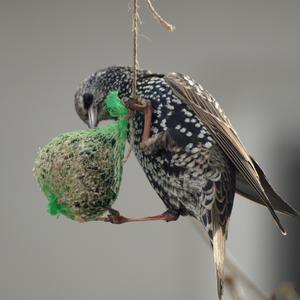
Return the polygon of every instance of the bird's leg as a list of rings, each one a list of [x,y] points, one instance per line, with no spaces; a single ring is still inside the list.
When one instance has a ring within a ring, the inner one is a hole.
[[[141,103],[137,103],[131,99],[127,100],[125,103],[126,107],[130,109],[130,110],[142,112],[144,113],[144,128],[143,133],[142,140],[141,144],[148,140],[150,136],[150,131],[152,124],[152,117],[153,109],[150,101],[144,100],[146,99],[139,98],[139,102]]]
[[[113,209],[109,209],[110,214],[108,216],[100,220],[114,224],[120,224],[132,222],[156,221],[167,221],[165,222],[175,221],[179,218],[179,214],[169,210],[159,215],[150,216],[146,217],[138,218],[128,218],[123,216],[117,211]]]
[[[168,147],[173,145],[174,143],[169,134],[168,131],[158,133],[150,137],[150,132],[152,124],[152,117],[153,109],[150,101],[140,98],[139,97],[140,103],[137,103],[131,99],[127,99],[124,101],[127,108],[131,109],[130,110],[142,112],[144,113],[144,127],[143,131],[142,140],[140,144],[141,149],[143,150],[145,154],[152,154],[161,149],[168,149]]]

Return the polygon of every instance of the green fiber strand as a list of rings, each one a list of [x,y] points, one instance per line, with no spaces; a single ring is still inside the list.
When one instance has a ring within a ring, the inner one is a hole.
[[[44,193],[47,197],[49,201],[48,206],[48,213],[54,216],[64,215],[70,218],[72,218],[72,216],[71,212],[68,208],[63,205],[58,203],[57,198],[58,200],[58,195],[57,195],[50,190],[49,185],[39,179],[39,182],[42,187]]]
[[[110,91],[107,96],[105,100],[105,108],[108,113],[111,117],[117,117],[117,118],[126,116],[128,114],[128,110],[121,101],[119,97],[118,96],[118,92],[116,91]]]
[[[122,102],[119,97],[117,91],[110,91],[105,99],[105,108],[108,113],[111,117],[118,117],[116,118],[124,117],[128,115],[128,110]],[[127,137],[128,123],[128,121],[124,119],[121,119],[109,126],[108,125],[108,130],[112,130],[113,131],[118,130],[119,136],[122,141],[125,141]],[[113,127],[114,124],[117,128]]]
[[[128,121],[126,120],[119,120],[117,123],[119,134],[120,141],[125,142],[127,138],[128,128]]]

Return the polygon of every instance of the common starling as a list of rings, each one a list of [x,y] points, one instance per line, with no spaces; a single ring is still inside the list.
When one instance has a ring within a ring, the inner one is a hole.
[[[222,300],[224,272],[225,241],[227,237],[228,223],[231,214],[235,192],[239,193],[251,200],[266,206],[283,234],[286,233],[274,210],[292,216],[299,217],[299,213],[288,204],[281,199],[268,182],[263,171],[243,146],[231,124],[219,105],[212,96],[190,77],[179,73],[163,74],[153,73],[141,69],[138,74],[137,89],[137,95],[146,101],[145,116],[141,109],[134,112],[132,121],[133,139],[132,143],[134,152],[149,181],[167,208],[167,212],[161,215],[136,220],[175,220],[180,216],[192,216],[203,224],[212,243],[217,277],[218,297]],[[132,69],[128,67],[113,66],[99,71],[84,80],[75,95],[75,108],[80,118],[91,127],[97,126],[98,122],[109,118],[103,107],[103,100],[109,91],[116,90],[123,101],[131,104]],[[133,219],[122,218],[119,222],[133,221]],[[144,122],[148,116],[151,116],[151,122]]]

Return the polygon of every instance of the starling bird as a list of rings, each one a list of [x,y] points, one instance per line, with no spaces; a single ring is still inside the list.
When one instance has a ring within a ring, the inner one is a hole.
[[[227,237],[228,224],[232,209],[235,191],[249,199],[267,207],[282,233],[286,233],[275,212],[276,211],[292,216],[299,217],[299,213],[288,204],[282,200],[269,183],[264,173],[257,163],[249,154],[244,147],[228,119],[217,102],[203,87],[188,76],[178,73],[173,73],[166,75],[143,70],[138,71],[137,95],[145,100],[145,106],[135,106],[131,97],[132,71],[130,67],[113,66],[94,73],[83,82],[75,94],[75,108],[80,118],[91,127],[97,126],[98,122],[109,118],[103,106],[103,101],[107,93],[112,90],[118,91],[120,99],[134,110],[132,123],[133,137],[132,145],[135,155],[143,169],[152,186],[167,207],[167,211],[161,215],[137,219],[131,219],[119,216],[112,216],[111,222],[122,223],[129,221],[160,220],[173,221],[180,216],[192,216],[203,224],[212,244],[217,277],[218,298],[222,300],[224,272],[225,241]]]

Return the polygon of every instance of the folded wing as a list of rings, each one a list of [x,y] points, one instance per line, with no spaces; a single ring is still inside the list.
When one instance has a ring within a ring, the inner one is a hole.
[[[213,97],[206,92],[201,86],[188,76],[178,73],[172,73],[164,77],[172,89],[174,94],[192,110],[210,131],[216,142],[235,166],[237,171],[237,191],[248,198],[264,205],[268,208],[276,223],[283,234],[287,234],[281,224],[279,219],[274,210],[277,209],[281,212],[295,216],[300,216],[297,212],[279,197],[268,182],[263,172],[256,162],[251,157],[241,142],[237,134],[233,128],[229,120]]]

